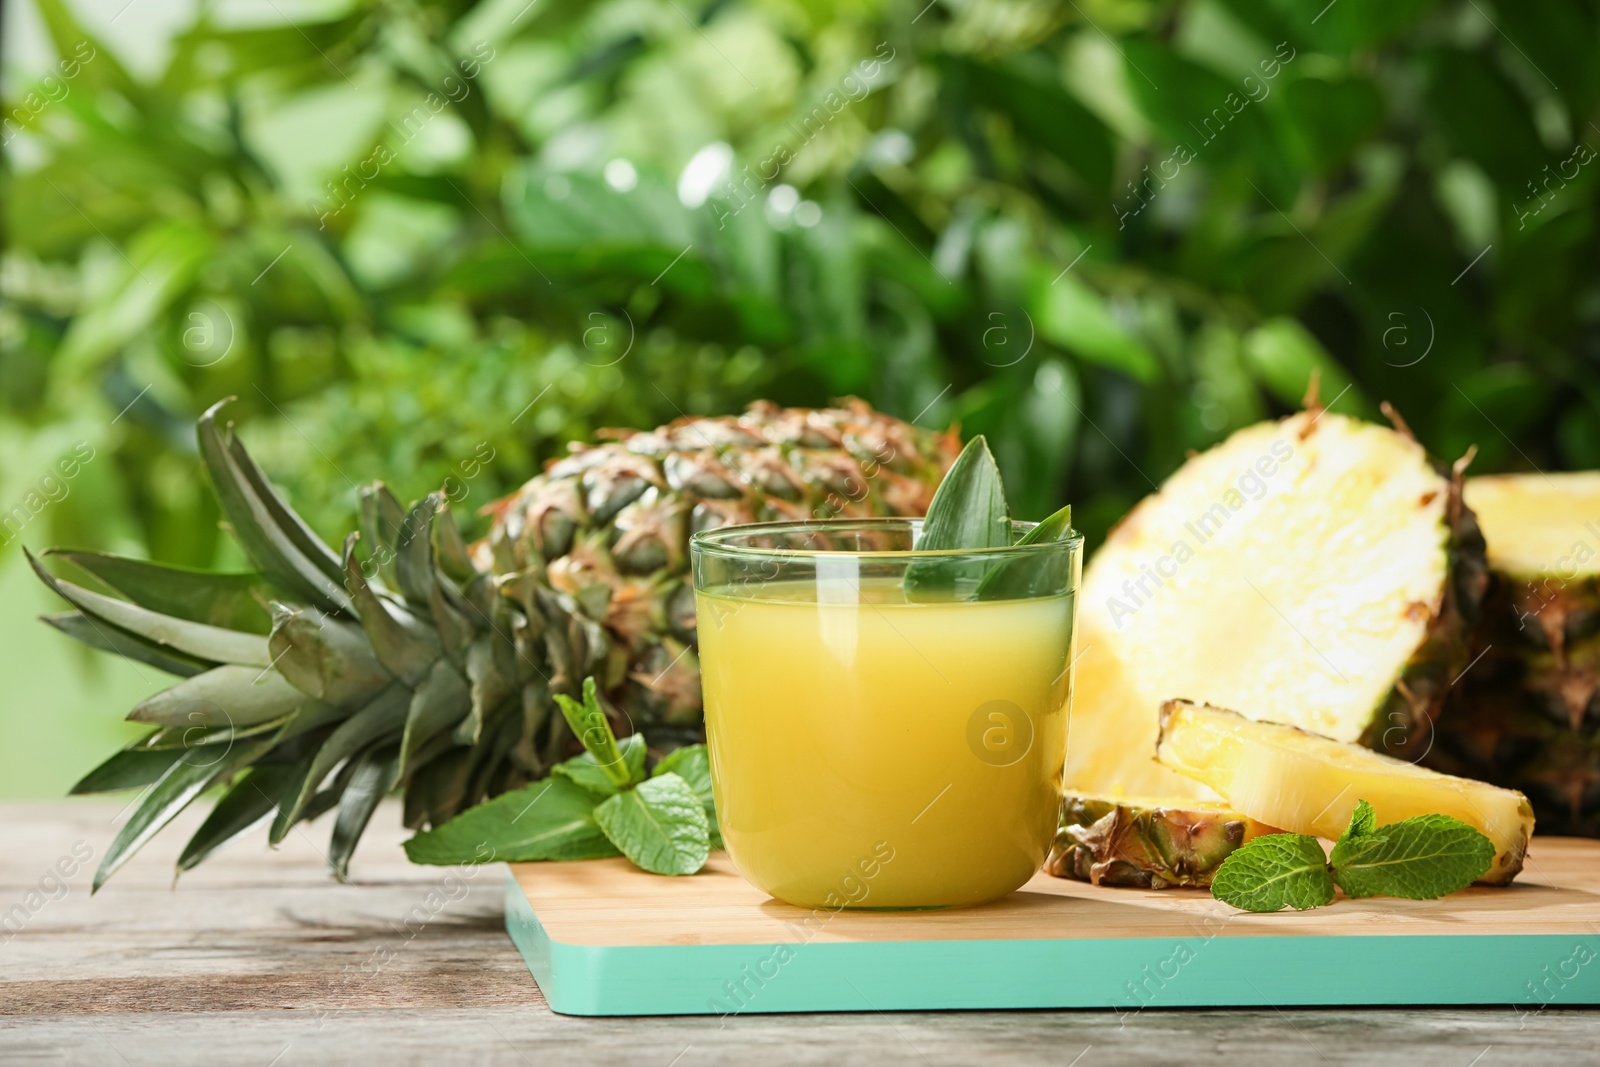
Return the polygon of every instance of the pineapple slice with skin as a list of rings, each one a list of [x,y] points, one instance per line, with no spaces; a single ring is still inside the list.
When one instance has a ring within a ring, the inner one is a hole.
[[[1239,813],[1221,801],[1079,796],[1065,796],[1060,827],[1045,869],[1053,876],[1076,879],[1100,886],[1154,889],[1209,886],[1217,867],[1242,844],[1260,835],[1282,832]]]
[[[1317,733],[1410,757],[1432,742],[1431,722],[1453,677],[1467,664],[1466,637],[1487,581],[1481,535],[1460,497],[1460,470],[1442,474],[1405,430],[1366,423],[1312,406],[1309,411],[1242,429],[1208,451],[1193,457],[1117,525],[1084,570],[1066,773],[1067,788],[1091,794],[1215,798],[1211,792],[1157,764],[1151,757],[1161,702],[1184,695],[1266,718],[1281,716]]]
[[[1449,776],[1291,726],[1252,720],[1235,712],[1176,699],[1162,705],[1157,753],[1162,764],[1215,790],[1239,811],[1292,832],[1336,840],[1345,830],[1359,799],[1372,804],[1379,826],[1419,815],[1437,813],[1452,816],[1484,832],[1496,849],[1494,861],[1480,883],[1507,884],[1521,869],[1534,825],[1534,812],[1523,794],[1470,779]]]
[[[1600,632],[1600,471],[1564,473],[1484,476],[1466,480],[1464,500],[1476,512],[1487,543],[1488,561],[1496,583],[1486,610],[1486,624],[1509,622],[1523,641],[1550,649],[1560,657],[1566,646]]]
[[[1481,623],[1473,635],[1472,666],[1452,689],[1450,703],[1438,721],[1436,742],[1424,758],[1426,765],[1445,772],[1474,777],[1526,792],[1543,827],[1555,833],[1600,836],[1600,595],[1600,471],[1565,473],[1493,475],[1466,480],[1463,498],[1477,513],[1487,542],[1491,581]]]

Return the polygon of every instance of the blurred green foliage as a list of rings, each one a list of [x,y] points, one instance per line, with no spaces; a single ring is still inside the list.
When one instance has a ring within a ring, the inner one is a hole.
[[[1388,398],[1442,457],[1480,446],[1477,468],[1600,466],[1600,279],[1596,234],[1600,13],[1593,1],[1159,0],[831,2],[827,0],[402,0],[258,7],[204,1],[155,74],[136,74],[60,0],[33,0],[58,52],[6,99],[4,310],[0,314],[0,439],[41,454],[5,475],[8,508],[74,440],[98,449],[75,492],[40,515],[26,542],[107,545],[201,566],[228,552],[194,457],[193,417],[226,394],[253,450],[320,530],[336,539],[351,523],[354,484],[379,476],[414,498],[492,447],[495,461],[474,476],[472,503],[489,501],[594,428],[736,409],[757,396],[810,405],[853,392],[903,417],[989,435],[1020,514],[1037,518],[1065,499],[1093,537],[1195,449],[1298,401],[1314,368],[1338,410],[1371,415]]]

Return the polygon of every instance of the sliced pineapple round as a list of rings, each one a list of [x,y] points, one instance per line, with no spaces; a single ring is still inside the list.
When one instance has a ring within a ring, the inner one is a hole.
[[[1405,433],[1315,409],[1244,429],[1185,464],[1114,529],[1086,569],[1080,606],[1079,654],[1070,726],[1067,783],[1086,792],[1202,797],[1208,792],[1156,764],[1152,756],[1161,702],[1181,696],[1235,708],[1247,715],[1289,721],[1332,738],[1381,746],[1398,754],[1426,747],[1431,720],[1449,680],[1463,666],[1466,626],[1459,608],[1482,597],[1482,546],[1452,478],[1437,472],[1422,448]]]
[[[1419,815],[1436,813],[1452,816],[1482,831],[1493,843],[1497,853],[1489,871],[1480,882],[1506,884],[1520,871],[1535,822],[1532,808],[1522,793],[1428,770],[1353,744],[1337,742],[1291,726],[1252,720],[1231,711],[1181,700],[1168,702],[1161,710],[1158,755],[1164,765],[1215,790],[1240,812],[1290,831],[1336,840],[1344,831],[1359,800],[1372,804],[1379,826]]]
[[[1068,794],[1064,800],[1060,827],[1045,868],[1050,874],[1103,886],[1158,889],[1178,886],[1209,887],[1216,868],[1243,843],[1255,837],[1281,831],[1242,814],[1221,801],[1172,799],[1151,797],[1095,797]]]

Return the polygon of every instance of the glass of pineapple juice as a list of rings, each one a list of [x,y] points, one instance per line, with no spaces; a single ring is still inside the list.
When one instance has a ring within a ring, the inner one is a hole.
[[[1010,548],[914,552],[920,519],[843,519],[724,527],[695,534],[691,546],[702,684],[713,785],[721,833],[733,862],[749,883],[783,901],[812,908],[912,909],[970,905],[998,898],[1020,887],[1041,867],[1058,824],[1083,538],[1028,545],[1016,544],[1033,524],[1013,523]]]

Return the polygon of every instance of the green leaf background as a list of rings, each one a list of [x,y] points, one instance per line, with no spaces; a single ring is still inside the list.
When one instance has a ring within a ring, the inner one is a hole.
[[[1599,162],[1573,163],[1579,145],[1600,146],[1600,12],[1573,2],[1519,6],[1502,0],[1343,0],[1326,11],[1294,0],[1158,0],[1135,4],[902,3],[775,5],[644,0],[627,10],[566,0],[351,5],[320,15],[296,6],[235,18],[226,4],[200,5],[164,33],[86,19],[76,0],[23,0],[9,8],[1,95],[8,126],[0,363],[0,513],[26,501],[48,476],[66,487],[0,549],[0,666],[22,682],[1,713],[0,795],[58,795],[126,732],[103,713],[161,685],[152,664],[88,661],[31,616],[63,606],[31,583],[16,546],[61,544],[186,566],[242,570],[199,469],[193,419],[221,396],[267,474],[333,544],[354,524],[354,485],[383,476],[406,501],[448,484],[466,517],[595,429],[736,409],[756,397],[813,405],[852,392],[899,416],[987,435],[1017,518],[1040,519],[1068,499],[1090,544],[1193,450],[1297,403],[1313,370],[1336,411],[1371,415],[1388,398],[1432,450],[1449,459],[1478,444],[1476,470],[1600,468],[1600,262],[1594,258]],[[680,179],[694,159],[730,158],[729,183],[680,199]],[[64,480],[57,465],[81,442],[95,457]],[[1187,143],[1194,159],[1162,168]]]

